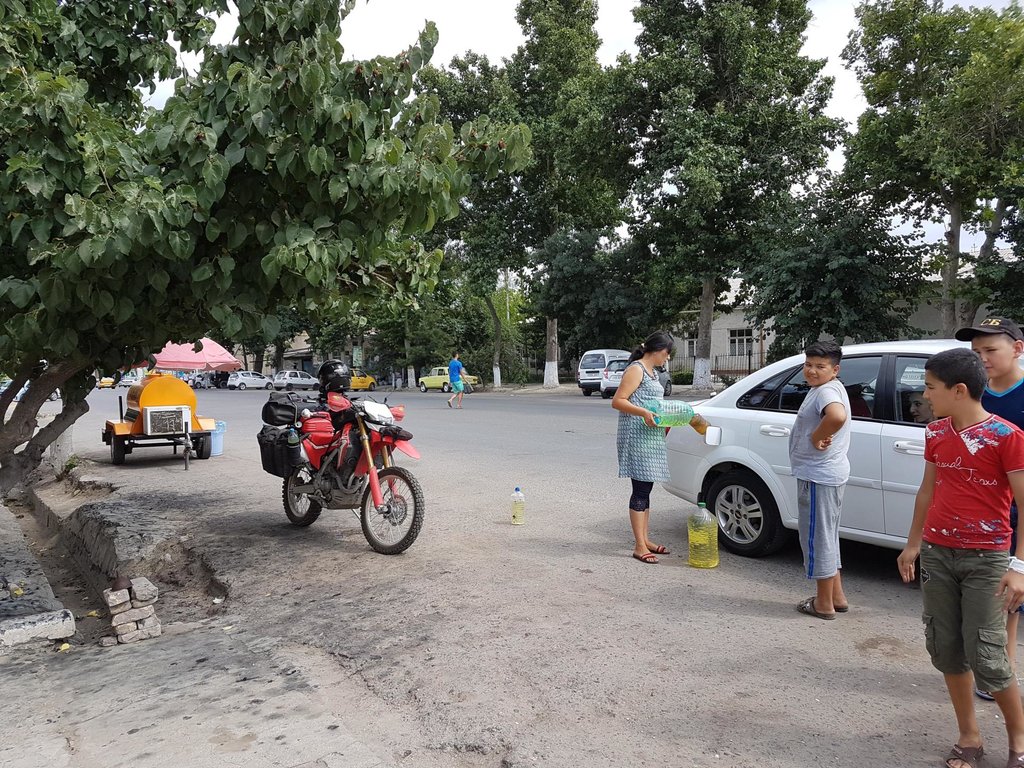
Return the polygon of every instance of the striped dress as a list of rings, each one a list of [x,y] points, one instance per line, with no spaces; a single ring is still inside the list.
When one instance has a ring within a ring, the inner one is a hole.
[[[648,427],[641,417],[619,412],[617,444],[619,476],[647,482],[665,482],[669,480],[664,428]],[[645,402],[652,400],[662,401],[664,391],[656,374],[651,376],[638,359],[628,366],[640,366],[642,377],[641,383],[628,399],[632,404],[643,407]]]

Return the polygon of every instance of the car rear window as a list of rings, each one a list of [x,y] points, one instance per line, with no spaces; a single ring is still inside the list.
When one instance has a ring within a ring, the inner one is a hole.
[[[588,354],[583,357],[580,363],[580,368],[599,368],[604,367],[605,361],[603,354]]]
[[[609,372],[616,372],[624,370],[627,367],[628,363],[626,360],[614,360],[609,363],[608,368]]]

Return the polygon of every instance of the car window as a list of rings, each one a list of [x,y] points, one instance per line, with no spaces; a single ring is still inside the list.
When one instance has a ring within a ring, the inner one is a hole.
[[[881,356],[866,356],[853,358],[844,358],[840,366],[839,378],[847,392],[850,403],[851,415],[855,418],[873,418],[876,410],[876,387],[881,361]],[[780,410],[794,412],[798,410],[810,388],[803,376],[802,365],[784,382],[781,392]]]
[[[924,397],[924,368],[927,358],[919,357],[899,356],[896,361],[896,384],[895,395],[896,399],[894,411],[896,420],[904,423],[924,425],[935,419],[930,405]]]
[[[580,363],[580,368],[599,368],[604,366],[605,362],[604,355],[600,354],[586,354],[582,359]]]
[[[757,385],[739,398],[737,402],[737,407],[744,408],[778,410],[780,399],[780,387],[784,381],[791,377],[794,369],[789,369]]]
[[[614,360],[609,363],[608,368],[609,372],[614,372],[623,371],[627,367],[628,363],[626,360]]]

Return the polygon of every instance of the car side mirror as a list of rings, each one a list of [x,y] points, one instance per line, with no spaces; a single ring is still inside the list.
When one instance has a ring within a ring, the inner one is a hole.
[[[704,438],[706,445],[711,446],[717,446],[721,445],[722,437],[722,428],[717,426],[708,426]]]

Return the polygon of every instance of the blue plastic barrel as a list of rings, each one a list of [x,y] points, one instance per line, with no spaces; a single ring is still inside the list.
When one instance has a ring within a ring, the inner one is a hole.
[[[211,456],[217,456],[222,455],[223,451],[224,437],[227,425],[225,421],[215,421],[216,427],[211,433]]]

